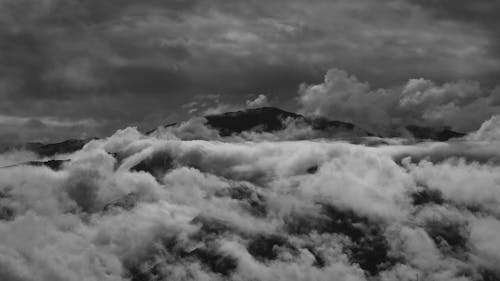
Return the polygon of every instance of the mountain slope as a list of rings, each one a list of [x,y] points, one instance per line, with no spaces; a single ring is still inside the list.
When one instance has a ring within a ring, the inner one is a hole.
[[[465,136],[466,134],[453,131],[447,128],[441,129],[425,127],[413,125],[409,125],[404,128],[411,133],[415,139],[420,139],[424,140],[426,139],[440,141],[446,141],[453,138],[459,138]]]
[[[283,130],[287,128],[288,122],[295,122],[309,126],[315,130],[327,132],[356,132],[357,135],[366,136],[371,136],[372,134],[361,128],[353,124],[339,121],[334,121],[319,117],[310,118],[296,113],[285,111],[281,109],[273,107],[263,107],[259,108],[255,108],[204,116],[207,121],[206,125],[217,130],[222,137],[251,131],[260,132],[273,132]],[[165,128],[177,125],[177,122],[162,126]],[[153,133],[156,130],[151,130],[145,134]]]
[[[257,128],[262,131],[269,132],[281,130],[285,128],[283,121],[288,118],[296,119],[303,118],[303,116],[272,107],[264,107],[262,108],[250,109],[239,111],[205,116],[208,125],[218,130],[221,136],[227,136],[235,133],[239,133]]]
[[[249,109],[233,112],[231,112],[215,115],[204,116],[207,120],[207,125],[212,127],[218,130],[221,136],[227,136],[236,133],[240,133],[244,131],[251,131],[253,130],[265,132],[272,132],[282,130],[286,128],[285,120],[299,121],[311,126],[313,129],[325,131],[331,129],[354,130],[356,126],[349,123],[337,121],[333,121],[322,118],[308,118],[302,115],[286,111],[273,107],[263,107],[261,108]]]
[[[263,107],[209,115],[203,117],[207,120],[206,125],[217,130],[222,137],[249,131],[262,132],[274,132],[286,129],[289,122],[293,122],[306,125],[317,131],[326,132],[330,135],[344,134],[351,135],[358,137],[367,136],[373,136],[373,134],[352,123],[332,120],[320,117],[308,117],[295,113],[286,111],[273,107]],[[63,142],[47,144],[39,143],[28,143],[24,148],[33,151],[43,157],[49,157],[57,154],[70,153],[79,150],[92,139],[71,139]],[[406,131],[410,133],[415,139],[425,140],[446,141],[452,138],[463,137],[465,134],[453,131],[449,129],[440,129],[410,125],[405,127]],[[165,128],[178,125],[180,123],[173,123],[162,126]],[[146,136],[152,133],[157,129],[146,132]]]
[[[24,147],[28,150],[32,151],[43,157],[48,157],[52,156],[56,154],[71,153],[75,151],[79,150],[87,143],[93,139],[70,139],[62,142],[46,144],[40,143],[29,143]]]

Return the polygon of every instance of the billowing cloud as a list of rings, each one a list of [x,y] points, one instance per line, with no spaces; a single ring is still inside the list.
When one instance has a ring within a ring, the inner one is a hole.
[[[365,145],[326,139],[290,141],[276,137],[239,136],[220,137],[204,125],[204,119],[194,119],[189,122],[160,130],[147,137],[133,128],[124,129],[105,139],[93,140],[76,153],[56,156],[68,159],[57,171],[41,165],[11,165],[15,161],[21,162],[34,160],[34,155],[20,151],[2,155],[2,163],[10,165],[0,169],[0,278],[7,280],[273,280],[285,277],[289,280],[330,280],[332,276],[339,276],[344,280],[485,280],[499,277],[496,233],[500,224],[498,161],[475,161],[488,151],[491,157],[498,153],[497,144],[486,140],[437,143]],[[468,146],[466,153],[461,147]]]
[[[472,133],[468,136],[469,139],[477,141],[499,141],[500,139],[500,115],[495,115],[488,120],[484,122],[478,130]]]
[[[411,79],[403,86],[387,89],[372,89],[368,83],[362,82],[356,77],[338,69],[333,69],[327,72],[323,83],[310,85],[302,84],[299,94],[299,102],[302,106],[302,111],[307,114],[327,116],[333,119],[349,121],[374,128],[397,126],[413,124],[432,126],[451,126],[456,130],[469,131],[477,129],[483,121],[500,112],[500,108],[493,102],[497,97],[497,90],[483,89],[477,81],[463,81],[445,83],[440,86],[431,80],[421,79]]]
[[[500,204],[499,85],[500,55],[497,34],[499,4],[493,0],[471,4],[465,1],[326,0],[214,1],[118,1],[0,0],[0,177],[0,280],[30,281],[61,280],[155,281],[159,280],[311,280],[394,281],[398,280],[475,281],[500,279]],[[310,114],[353,123],[382,136],[369,136],[356,126],[333,132],[317,130],[303,120],[283,119],[284,129],[274,132],[248,131],[222,136],[202,115],[269,105],[269,101]],[[4,151],[4,144],[53,138],[105,136],[122,127],[109,137],[95,138],[78,151],[45,157],[20,149]],[[449,126],[468,135],[448,142],[416,141],[412,139],[382,137],[407,124],[436,127]],[[190,120],[143,134],[156,126],[185,120],[194,115]],[[255,97],[247,93],[266,93]]]

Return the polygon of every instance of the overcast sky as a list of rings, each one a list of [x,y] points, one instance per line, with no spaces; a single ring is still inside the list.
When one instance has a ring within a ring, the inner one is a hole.
[[[299,85],[322,83],[328,69],[340,69],[355,76],[373,89],[389,89],[406,84],[409,79],[422,78],[431,80],[438,85],[451,81],[475,81],[485,92],[500,84],[500,0],[471,1],[467,0],[303,0],[235,0],[229,1],[161,0],[1,0],[0,5],[0,137],[6,142],[33,140],[53,140],[74,137],[106,135],[121,127],[135,125],[142,129],[150,129],[164,122],[178,121],[222,105],[242,105],[262,94],[274,105],[291,110],[299,110]]]

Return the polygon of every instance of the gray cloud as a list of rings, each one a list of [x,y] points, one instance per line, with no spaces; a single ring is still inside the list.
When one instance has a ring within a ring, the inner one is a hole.
[[[387,87],[402,83],[411,77],[424,77],[440,83],[462,79],[475,79],[487,85],[492,84],[500,66],[497,53],[491,51],[493,38],[487,23],[494,22],[494,5],[492,1],[477,6],[444,4],[448,9],[420,1],[377,1],[365,0],[355,3],[348,1],[272,1],[264,3],[257,1],[152,1],[115,1],[103,3],[96,1],[4,1],[0,6],[1,23],[0,34],[0,83],[1,95],[9,102],[0,104],[1,113],[29,117],[52,115],[59,118],[87,119],[91,118],[111,124],[104,129],[94,130],[87,128],[89,135],[110,133],[118,127],[135,123],[147,127],[156,126],[147,122],[156,118],[163,119],[174,113],[181,118],[188,116],[179,107],[197,95],[222,94],[229,99],[225,103],[245,100],[248,93],[265,93],[271,99],[288,107],[295,107],[291,99],[300,83],[317,83],[326,70],[335,67],[348,70],[375,87]],[[453,21],[442,20],[443,13]]]
[[[256,107],[260,107],[269,106],[269,102],[267,96],[265,95],[260,94],[253,100],[247,100],[246,103],[247,107],[251,107],[249,108]]]
[[[468,136],[468,139],[475,141],[496,141],[500,140],[500,116],[496,115],[484,122],[478,130],[472,133]]]
[[[450,82],[439,85],[431,80],[421,79],[411,79],[401,87],[373,89],[368,83],[362,82],[355,76],[338,69],[332,69],[326,73],[324,83],[309,85],[302,85],[299,94],[299,102],[304,113],[326,116],[335,119],[349,121],[370,127],[380,131],[387,127],[414,124],[433,126],[450,126],[459,131],[469,131],[477,129],[483,121],[500,112],[500,108],[493,103],[497,96],[497,90],[483,89],[479,82],[462,80],[455,82]]]
[[[499,4],[490,0],[472,4],[465,1],[344,1],[194,1],[111,1],[9,0],[0,2],[0,139],[9,142],[103,136],[128,124],[144,129],[198,115],[273,103],[381,130],[404,124],[449,125],[470,134],[455,141],[414,143],[406,139],[352,138],[316,131],[305,124],[284,120],[287,128],[277,133],[248,132],[223,138],[202,117],[196,117],[146,136],[133,126],[118,131],[111,136],[91,141],[77,152],[55,156],[55,160],[65,160],[57,170],[33,161],[49,161],[25,150],[0,151],[0,280],[329,280],[334,276],[343,280],[487,280],[500,278],[499,139],[499,89],[495,81],[500,65],[497,34]]]
[[[439,1],[433,0],[416,0],[415,3],[429,9],[433,13],[437,16],[444,17],[480,25],[493,30],[498,26],[499,20],[496,15],[500,12],[500,5],[497,1],[491,0],[483,1],[477,4],[474,4],[469,1],[460,1],[443,0]]]

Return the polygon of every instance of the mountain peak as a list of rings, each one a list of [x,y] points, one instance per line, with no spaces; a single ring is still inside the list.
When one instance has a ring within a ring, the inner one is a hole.
[[[436,128],[426,127],[414,125],[409,125],[404,128],[412,134],[414,138],[423,140],[426,139],[441,141],[446,141],[453,138],[459,138],[465,136],[466,134],[454,131],[449,128]]]
[[[273,107],[262,107],[260,108],[254,108],[237,111],[205,116],[208,125],[218,130],[222,136],[227,136],[233,134],[258,128],[260,130],[269,132],[274,131],[281,130],[285,128],[283,121],[288,118],[299,119],[304,119],[304,116],[295,113],[289,112]]]
[[[287,125],[286,120],[290,119],[309,126],[314,130],[325,132],[326,135],[335,136],[344,135],[361,137],[374,135],[352,123],[332,120],[322,117],[311,117],[287,111],[274,107],[260,107],[209,115],[204,117],[207,121],[206,125],[217,130],[221,137],[228,136],[248,131],[267,132],[273,132],[286,129]],[[71,139],[63,142],[50,144],[34,143],[29,143],[24,147],[35,152],[41,156],[48,157],[58,154],[65,153],[70,153],[80,149],[88,142],[93,139]],[[447,128],[442,129],[410,125],[405,128],[415,139],[428,140],[446,141],[452,138],[462,137],[464,134],[453,131]],[[162,127],[167,127],[175,126],[179,123],[171,123]],[[152,133],[156,130],[152,130],[146,133],[147,135]]]

